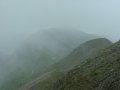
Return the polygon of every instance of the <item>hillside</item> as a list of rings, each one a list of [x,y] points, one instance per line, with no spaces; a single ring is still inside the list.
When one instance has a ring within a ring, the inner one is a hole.
[[[105,49],[101,52],[94,58],[86,59],[88,60],[79,65],[74,68],[67,73],[63,78],[58,80],[57,82],[53,84],[52,88],[48,90],[120,90],[120,41]]]
[[[44,71],[45,69],[59,60],[65,57],[66,56],[74,49],[79,45],[84,42],[90,40],[94,38],[96,38],[96,36],[81,32],[79,30],[73,29],[51,29],[49,30],[45,30],[37,33],[33,35],[29,38],[27,40],[15,53],[15,61],[21,63],[20,67],[21,65],[25,71],[25,69],[26,68],[27,70],[27,72],[29,68],[31,70],[29,72],[36,73]],[[24,65],[25,67],[22,66]],[[40,71],[37,70],[39,69]]]
[[[0,87],[1,90],[15,90],[23,85],[28,82],[39,76],[49,67],[63,58],[67,55],[75,48],[82,43],[88,40],[90,40],[96,38],[96,36],[85,33],[75,29],[65,29],[61,28],[63,29],[52,29],[44,30],[41,32],[36,33],[31,36],[26,40],[24,44],[21,45],[11,57],[9,61],[10,62],[8,66],[10,72],[7,77],[3,77],[7,79],[5,84],[3,85],[5,86]]]
[[[98,38],[96,39],[91,40],[84,42],[84,43],[79,45],[79,47],[78,47],[71,52],[73,53],[71,53],[66,57],[53,65],[52,68],[52,69],[56,68],[54,69],[60,69],[64,71],[68,71],[69,70],[75,66],[80,64],[82,62],[89,57],[94,57],[98,51],[99,52],[102,48],[103,49],[111,45],[112,43],[112,42],[104,38]]]
[[[55,82],[56,80],[57,79],[62,77],[65,73],[62,71],[66,71],[65,72],[71,69],[75,66],[80,64],[81,62],[86,60],[86,58],[90,57],[94,57],[99,50],[100,52],[100,50],[105,48],[111,45],[112,43],[108,40],[104,38],[97,38],[99,39],[95,39],[91,40],[79,45],[79,47],[77,48],[65,58],[56,63],[50,68],[47,70],[46,75],[47,73],[52,71],[51,75],[50,73],[49,76],[50,77],[47,77],[43,80],[39,79],[42,77],[41,76],[37,78],[40,78],[35,80],[33,80],[33,81],[27,84],[20,89],[21,90],[47,90],[51,84]],[[53,73],[55,73],[56,75],[56,71],[58,73],[57,76],[58,74],[57,78],[53,76],[56,76]],[[60,76],[59,74],[60,72]],[[32,86],[31,84],[32,82]],[[33,82],[34,81],[34,84]]]
[[[8,59],[9,57],[10,56],[2,52],[0,52],[0,87],[2,83],[5,82],[6,78],[2,78],[6,76],[7,76],[7,75],[9,71],[6,70],[10,69],[8,67],[9,63]]]

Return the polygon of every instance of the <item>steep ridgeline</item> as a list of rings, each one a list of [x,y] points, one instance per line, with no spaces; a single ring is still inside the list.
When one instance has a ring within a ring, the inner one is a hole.
[[[57,82],[53,84],[52,88],[48,90],[120,90],[120,41],[105,49],[94,58],[89,59],[81,64],[77,66],[68,72],[63,78],[58,80]]]
[[[21,63],[23,68],[25,71],[25,68],[26,68],[28,72],[32,72],[31,74],[35,74],[36,73],[41,72],[51,65],[53,64],[62,58],[66,56],[75,48],[82,43],[88,40],[95,38],[95,36],[93,35],[88,34],[81,32],[78,30],[72,29],[74,30],[68,29],[53,29],[49,30],[45,30],[31,36],[23,46],[17,51],[15,55],[15,59],[21,61],[18,63]],[[25,66],[24,68],[23,65]],[[29,70],[30,68],[30,71]]]
[[[96,38],[96,36],[84,33],[85,32],[80,32],[79,30],[73,29],[66,29],[60,28],[62,29],[56,29],[44,30],[33,35],[29,38],[27,40],[13,55],[10,61],[11,61],[10,68],[14,71],[10,71],[13,72],[7,77],[6,78],[10,81],[6,81],[5,85],[4,86],[0,88],[0,90],[15,90],[36,77],[42,74],[44,70],[45,70],[53,64],[70,53],[72,50],[82,43],[88,40],[90,40]]]
[[[79,64],[83,61],[89,57],[94,57],[99,50],[100,52],[100,50],[105,48],[111,45],[112,44],[111,41],[108,40],[104,38],[97,38],[99,39],[94,39],[86,42],[82,44],[77,48],[73,50],[74,51],[67,56],[67,57],[62,60],[61,60],[57,63],[55,63],[52,67],[52,69],[59,69],[64,71],[68,71],[69,70],[75,66]]]
[[[55,79],[61,78],[64,74],[75,66],[80,64],[82,62],[86,60],[86,58],[91,57],[95,57],[96,53],[102,49],[103,49],[111,45],[112,43],[108,40],[104,38],[97,38],[99,39],[94,39],[86,42],[82,44],[79,44],[81,45],[77,48],[65,58],[61,60],[57,63],[55,63],[52,67],[47,70],[46,75],[49,72],[53,72],[51,74],[49,73],[48,77],[49,75],[49,77],[44,78],[44,80],[41,80],[41,76],[39,77],[35,80],[27,84],[20,89],[21,90],[47,90],[51,84],[55,82],[57,80]],[[57,76],[58,74],[57,78],[55,77],[57,73]]]

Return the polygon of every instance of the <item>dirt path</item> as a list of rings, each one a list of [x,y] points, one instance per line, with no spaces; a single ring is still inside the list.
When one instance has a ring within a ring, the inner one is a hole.
[[[30,90],[31,87],[35,86],[35,85],[49,77],[50,75],[53,71],[49,72],[48,72],[44,74],[32,81],[25,85],[19,89],[17,90]]]

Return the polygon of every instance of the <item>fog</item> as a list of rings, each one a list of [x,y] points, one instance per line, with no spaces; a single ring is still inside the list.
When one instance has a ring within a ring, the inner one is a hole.
[[[8,54],[12,52],[28,37],[32,34],[40,30],[52,28],[57,27],[63,27],[76,28],[84,32],[95,34],[106,37],[114,41],[116,41],[120,39],[120,12],[120,4],[119,6],[120,1],[118,0],[0,0],[0,52],[6,53]]]
[[[114,42],[118,41],[120,38],[120,0],[0,0],[0,90],[15,90],[20,86],[28,82],[41,74],[42,75],[45,70],[50,67],[54,64],[68,55],[78,46],[84,42],[93,39],[97,37],[104,37],[110,39],[103,44],[113,44],[109,40]],[[41,32],[39,31],[54,30],[51,32]],[[61,32],[55,32],[57,28]],[[2,86],[6,88],[7,89],[1,89]],[[13,89],[9,89],[9,87],[15,88]],[[69,29],[69,34],[67,33]]]

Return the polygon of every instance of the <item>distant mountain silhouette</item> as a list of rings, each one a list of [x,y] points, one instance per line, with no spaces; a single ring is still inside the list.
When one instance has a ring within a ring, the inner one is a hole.
[[[89,40],[96,38],[97,36],[85,33],[75,29],[62,28],[58,29],[57,28],[53,28],[53,29],[44,30],[40,32],[36,33],[29,37],[21,47],[17,49],[15,53],[13,55],[10,60],[11,65],[10,67],[13,71],[9,74],[10,78],[9,76],[7,83],[5,83],[5,88],[3,85],[2,90],[15,90],[36,77],[40,75],[49,67],[63,58],[68,55],[71,51],[77,47],[82,43]],[[14,66],[13,64],[14,62]]]

